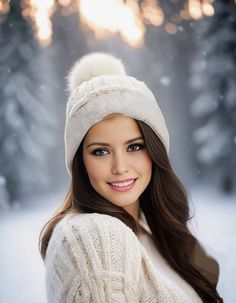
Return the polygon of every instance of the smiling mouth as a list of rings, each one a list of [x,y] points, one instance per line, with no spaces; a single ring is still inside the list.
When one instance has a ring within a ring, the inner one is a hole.
[[[111,187],[114,190],[120,192],[122,192],[130,190],[134,185],[137,179],[137,178],[130,181],[129,181],[121,183],[108,183]]]

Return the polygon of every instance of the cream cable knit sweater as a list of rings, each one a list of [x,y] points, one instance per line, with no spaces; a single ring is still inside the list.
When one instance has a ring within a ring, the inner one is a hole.
[[[144,215],[141,211],[140,222],[142,233],[139,239],[131,229],[118,219],[112,216],[95,213],[87,214],[68,214],[56,226],[49,242],[45,260],[46,272],[46,286],[48,303],[140,303],[182,303],[202,303],[202,301],[190,285],[181,278],[167,263],[154,246],[149,228]]]

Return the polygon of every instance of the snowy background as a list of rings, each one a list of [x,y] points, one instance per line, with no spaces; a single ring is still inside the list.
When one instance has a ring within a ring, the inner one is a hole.
[[[1,270],[0,289],[0,302],[37,303],[41,303],[46,302],[46,298],[44,280],[44,266],[38,250],[38,238],[40,230],[56,208],[58,201],[62,200],[63,196],[62,192],[50,195],[33,198],[28,203],[27,209],[16,209],[9,214],[1,215],[0,232],[0,243],[1,251],[0,266]],[[209,253],[216,258],[220,266],[220,275],[218,285],[218,290],[223,298],[225,303],[234,303],[236,300],[235,287],[236,265],[236,224],[235,220],[236,208],[236,195],[232,196],[227,196],[216,190],[211,188],[206,184],[197,184],[190,190],[192,210],[196,213],[191,222],[191,228],[194,233],[201,241]]]
[[[46,302],[44,283],[44,267],[38,251],[38,239],[40,230],[66,195],[69,181],[64,162],[64,144],[63,137],[67,94],[65,77],[73,62],[87,52],[100,51],[110,52],[124,60],[129,74],[147,83],[153,92],[164,114],[170,134],[170,159],[174,170],[189,192],[191,205],[195,213],[190,227],[220,264],[220,277],[218,289],[226,303],[236,303],[236,297],[234,292],[236,271],[236,100],[236,1],[214,0],[137,1],[101,0],[50,0],[40,1],[0,0],[0,271],[0,302],[14,303]]]

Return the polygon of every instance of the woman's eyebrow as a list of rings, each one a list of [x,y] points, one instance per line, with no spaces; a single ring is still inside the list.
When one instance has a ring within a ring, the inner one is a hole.
[[[100,142],[94,142],[89,144],[85,147],[87,148],[93,145],[97,145],[108,146],[110,145],[108,143]],[[128,144],[140,139],[144,140],[143,137],[138,137],[131,139],[125,142],[124,144]]]

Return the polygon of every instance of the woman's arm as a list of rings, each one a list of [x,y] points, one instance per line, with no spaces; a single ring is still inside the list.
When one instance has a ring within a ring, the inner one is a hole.
[[[93,213],[91,214],[77,214],[64,219],[56,227],[50,240],[45,260],[46,270],[46,282],[48,301],[50,303],[76,303],[85,302],[95,303],[110,302],[114,303],[131,302],[139,302],[142,294],[141,272],[142,268],[142,261],[140,244],[131,229],[118,219],[107,215]]]

